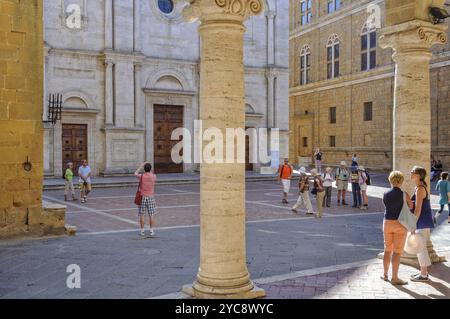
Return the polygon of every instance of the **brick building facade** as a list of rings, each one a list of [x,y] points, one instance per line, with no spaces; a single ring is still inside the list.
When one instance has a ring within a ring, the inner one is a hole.
[[[382,50],[379,45],[380,27],[385,27],[385,1],[349,0],[298,0],[290,2],[290,156],[293,161],[300,162],[310,159],[317,147],[322,149],[325,164],[335,165],[342,160],[349,162],[353,153],[358,155],[360,164],[377,169],[390,169],[392,165],[392,138],[394,79],[394,65],[392,59],[392,50]],[[432,146],[432,155],[437,159],[441,159],[447,169],[450,164],[450,44],[435,49],[431,64]],[[374,15],[379,25],[369,23]]]

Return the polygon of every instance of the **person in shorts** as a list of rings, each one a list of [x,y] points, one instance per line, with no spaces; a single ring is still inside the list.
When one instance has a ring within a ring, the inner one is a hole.
[[[388,275],[389,268],[392,263],[392,276],[391,283],[395,285],[404,285],[408,283],[402,280],[398,277],[398,273],[400,264],[400,259],[403,252],[407,236],[407,229],[398,221],[404,202],[404,193],[401,188],[404,181],[404,176],[402,172],[398,171],[392,171],[389,176],[389,181],[392,187],[392,188],[383,195],[383,202],[385,207],[385,211],[383,224],[384,244],[385,248],[383,261],[384,273],[381,279],[389,282]],[[408,207],[412,210],[413,204],[408,193],[406,193],[406,199]]]
[[[283,187],[283,196],[282,203],[287,204],[288,204],[288,196],[290,189],[291,181],[291,177],[293,172],[293,168],[291,164],[290,166],[289,159],[286,158],[284,161],[284,164],[279,167],[278,174],[278,181],[282,183]]]
[[[139,204],[139,216],[141,229],[140,230],[140,234],[143,238],[145,235],[145,216],[148,215],[149,216],[150,236],[154,236],[156,223],[155,217],[156,213],[156,205],[154,197],[154,191],[155,183],[157,179],[156,175],[152,173],[152,165],[149,163],[144,163],[136,170],[135,175],[139,181],[140,185],[140,189],[142,196],[142,201],[140,206]],[[143,170],[143,174],[139,173]]]
[[[81,202],[83,203],[87,202],[87,199],[89,194],[92,190],[91,177],[91,169],[88,164],[87,160],[83,160],[82,165],[80,166],[78,170],[79,182],[80,194]]]
[[[350,174],[347,168],[346,167],[346,163],[347,162],[343,161],[339,164],[341,165],[336,170],[336,183],[338,191],[338,195],[337,202],[339,207],[341,203],[341,198],[342,200],[342,205],[346,206],[347,205],[346,200],[346,194],[348,187],[348,182]]]

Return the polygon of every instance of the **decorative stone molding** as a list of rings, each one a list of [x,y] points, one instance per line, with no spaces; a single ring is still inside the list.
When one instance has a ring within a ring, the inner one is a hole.
[[[242,22],[251,16],[258,15],[263,12],[264,6],[263,0],[214,0],[214,2],[210,0],[191,0],[189,5],[184,8],[183,15],[186,21],[193,22],[200,19],[203,23],[207,21],[216,20],[220,21],[224,19],[235,20]]]
[[[388,48],[392,48],[395,50],[396,54],[404,52],[409,52],[417,50],[421,51],[426,49],[427,53],[431,47],[436,44],[444,44],[448,41],[446,33],[447,26],[442,24],[434,25],[428,22],[417,20],[412,21],[401,24],[388,27],[382,30],[382,34],[380,38],[380,45],[383,49]]]

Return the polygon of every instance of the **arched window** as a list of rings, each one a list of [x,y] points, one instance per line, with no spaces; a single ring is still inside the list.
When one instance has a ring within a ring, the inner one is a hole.
[[[311,22],[312,18],[312,0],[302,0],[300,3],[300,23],[301,25],[305,25]]]
[[[300,85],[305,85],[309,83],[310,83],[310,76],[311,60],[310,62],[311,51],[309,45],[305,45],[302,49],[300,55]]]
[[[339,77],[340,71],[340,65],[339,61],[340,57],[340,41],[337,35],[335,34],[334,34],[329,37],[327,44],[327,77],[328,79],[332,79],[338,77]]]
[[[376,30],[375,26],[368,27],[367,22],[363,28],[361,34],[361,70],[364,71],[376,68],[376,49],[377,45]]]

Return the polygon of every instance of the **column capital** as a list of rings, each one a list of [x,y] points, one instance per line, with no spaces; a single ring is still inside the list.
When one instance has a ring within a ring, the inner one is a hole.
[[[258,15],[262,12],[264,7],[263,0],[189,0],[189,4],[184,8],[183,13],[184,18],[189,22],[193,22],[200,19],[201,24],[228,21],[238,23],[242,23],[251,16]]]
[[[388,27],[383,29],[380,39],[380,45],[382,49],[389,48],[393,48],[396,54],[419,52],[424,52],[428,53],[432,46],[436,44],[443,44],[447,43],[447,37],[446,32],[447,26],[443,24],[437,24],[435,25],[428,22],[418,20],[414,20],[408,22]]]

